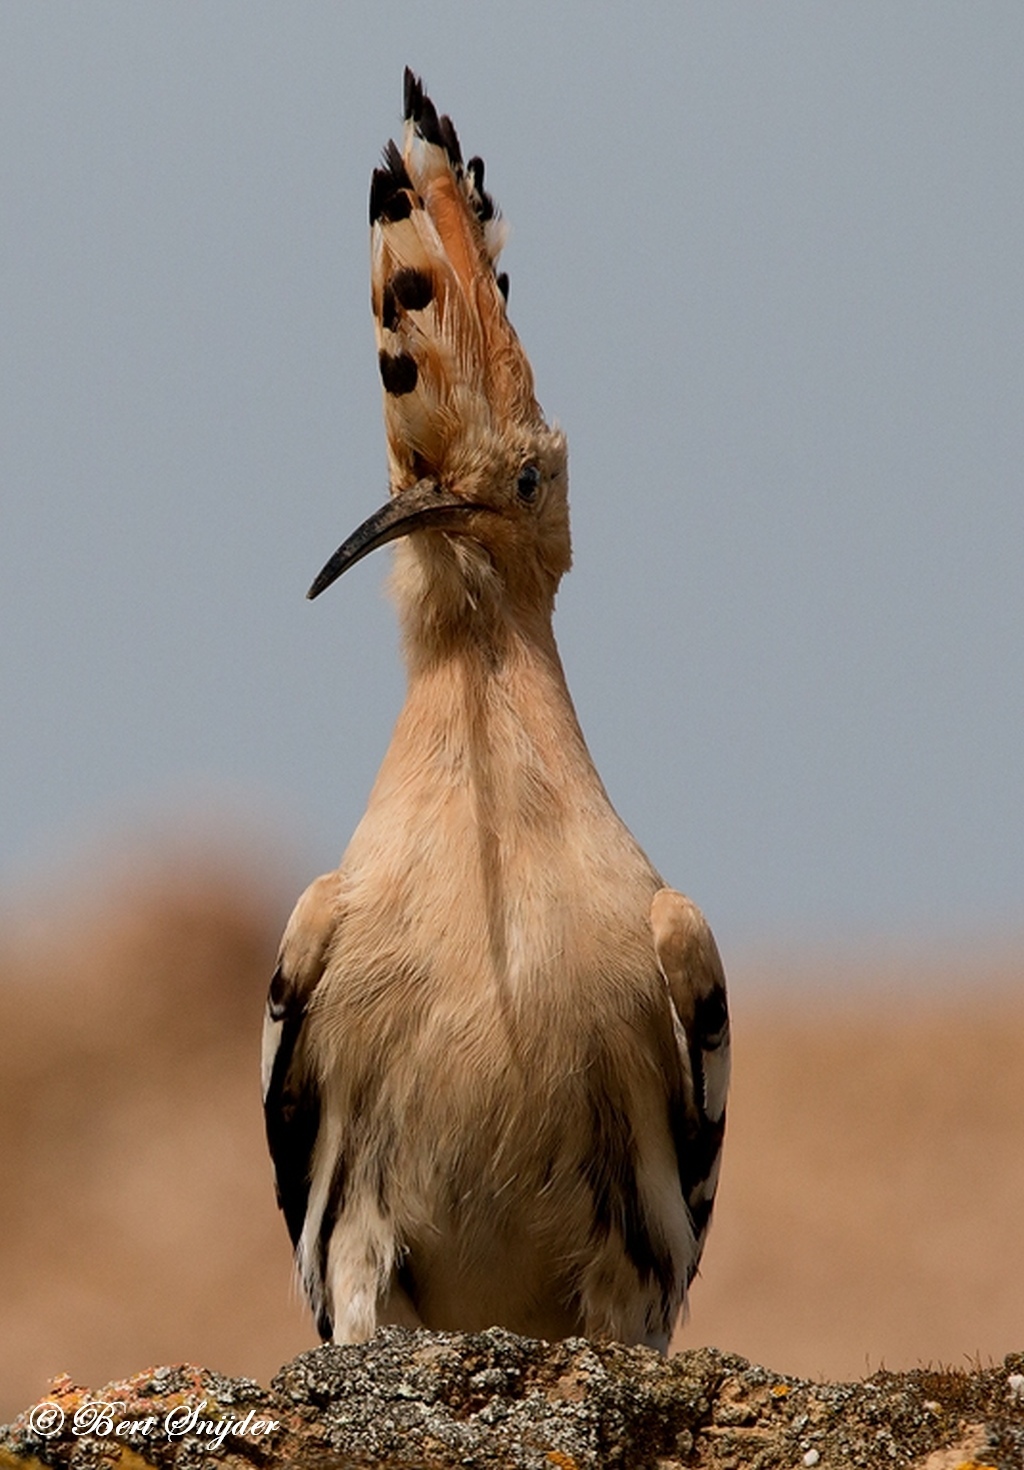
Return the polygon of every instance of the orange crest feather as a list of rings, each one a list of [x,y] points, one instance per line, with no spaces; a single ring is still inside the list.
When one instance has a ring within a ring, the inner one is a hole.
[[[506,231],[483,184],[484,163],[477,157],[464,164],[458,138],[449,117],[439,116],[417,77],[405,70],[405,128],[402,152],[390,141],[370,183],[371,295],[384,397],[384,414],[393,491],[429,476],[443,482],[456,452],[469,438],[510,425],[544,422],[534,396],[532,370],[506,313],[507,279],[495,269]]]

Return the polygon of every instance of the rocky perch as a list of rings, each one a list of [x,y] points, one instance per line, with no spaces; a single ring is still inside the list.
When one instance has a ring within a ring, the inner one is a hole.
[[[0,1470],[37,1466],[137,1470],[152,1466],[189,1470],[209,1466],[301,1470],[380,1467],[384,1470],[510,1467],[521,1470],[585,1470],[695,1467],[778,1470],[800,1467],[912,1467],[916,1470],[1020,1470],[1024,1465],[1024,1354],[1007,1358],[1001,1368],[878,1373],[859,1383],[813,1383],[787,1377],[711,1349],[689,1351],[667,1361],[651,1351],[574,1339],[550,1345],[496,1329],[474,1336],[388,1328],[364,1346],[321,1348],[301,1355],[281,1370],[269,1388],[193,1367],[159,1368],[92,1392],[62,1377],[51,1384],[49,1398],[0,1431]]]

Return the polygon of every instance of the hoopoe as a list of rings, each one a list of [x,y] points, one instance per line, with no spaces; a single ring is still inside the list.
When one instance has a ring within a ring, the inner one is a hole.
[[[393,581],[408,672],[407,697],[363,817],[337,871],[314,880],[286,926],[268,1001],[263,1056],[264,1113],[280,1201],[321,1336],[343,1343],[367,1339],[382,1322],[471,1331],[497,1324],[536,1338],[581,1334],[666,1347],[703,1249],[717,1181],[730,1064],[725,979],[713,936],[696,905],[664,883],[611,806],[578,724],[551,629],[556,588],[570,564],[566,441],[537,406],[530,366],[506,313],[508,279],[496,270],[504,233],[477,157],[464,162],[455,129],[406,70],[404,147],[389,143],[370,184],[371,280],[390,474],[390,498],[335,553],[309,590],[313,598],[373,548],[397,540]]]

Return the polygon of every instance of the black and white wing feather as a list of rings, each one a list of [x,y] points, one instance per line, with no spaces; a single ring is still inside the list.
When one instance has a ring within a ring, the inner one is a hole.
[[[700,910],[683,894],[665,887],[655,895],[650,914],[658,963],[667,984],[683,1081],[682,1094],[669,1100],[680,1182],[692,1222],[697,1249],[687,1274],[687,1286],[696,1272],[710,1221],[719,1174],[730,1072],[730,1032],[724,971],[714,938]]]
[[[320,1087],[309,1055],[307,1017],[310,1001],[322,977],[338,921],[339,874],[335,872],[316,879],[301,896],[286,927],[268,997],[263,1032],[262,1071],[263,1106],[268,1143],[274,1167],[278,1203],[283,1212],[305,1284],[317,1311],[318,1327],[324,1337],[331,1336],[331,1324],[324,1310],[322,1284],[312,1281],[303,1241],[308,1232],[310,1196],[321,1117]]]

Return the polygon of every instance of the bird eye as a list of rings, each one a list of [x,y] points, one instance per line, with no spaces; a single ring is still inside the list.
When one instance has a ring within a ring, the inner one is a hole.
[[[540,472],[535,464],[527,464],[520,473],[517,484],[517,494],[524,503],[532,503],[536,498],[540,480]]]

